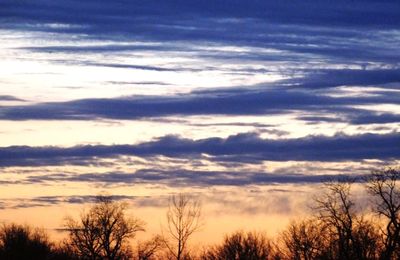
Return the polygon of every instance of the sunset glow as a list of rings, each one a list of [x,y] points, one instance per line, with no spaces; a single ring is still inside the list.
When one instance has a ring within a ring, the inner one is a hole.
[[[78,216],[100,194],[108,194],[130,205],[129,212],[147,221],[147,236],[160,232],[170,196],[181,192],[194,195],[201,200],[205,218],[204,226],[194,239],[205,244],[221,240],[224,234],[240,229],[260,229],[271,235],[277,234],[293,219],[309,214],[311,199],[319,194],[323,181],[339,177],[359,177],[382,167],[400,165],[400,3],[395,1],[156,1],[26,1],[0,0],[0,223],[25,223],[43,227],[58,239],[66,215]]]

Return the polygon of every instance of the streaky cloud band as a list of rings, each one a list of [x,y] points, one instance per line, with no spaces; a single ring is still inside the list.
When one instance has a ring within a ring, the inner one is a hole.
[[[398,115],[385,114],[386,121],[378,118],[374,112],[355,108],[364,105],[399,104],[400,95],[396,86],[386,88],[391,91],[386,91],[384,86],[379,91],[369,92],[369,96],[333,96],[328,94],[341,94],[335,88],[348,85],[365,86],[400,82],[400,70],[396,69],[378,70],[343,70],[320,70],[310,71],[307,77],[300,79],[292,79],[246,87],[234,87],[227,89],[195,90],[187,94],[164,96],[140,96],[113,98],[94,98],[75,100],[63,102],[52,102],[29,105],[11,106],[0,107],[0,120],[94,120],[102,118],[121,120],[138,119],[181,115],[185,116],[202,115],[262,115],[290,113],[294,111],[313,112],[324,112],[331,115],[340,115],[340,121],[361,124],[363,120],[370,123],[398,122]],[[301,120],[312,121],[312,117],[299,116]]]
[[[340,134],[331,137],[325,136],[310,136],[293,139],[264,139],[255,133],[243,133],[223,138],[214,137],[196,140],[170,135],[159,138],[155,140],[134,145],[83,145],[66,148],[53,146],[45,147],[13,146],[0,148],[0,167],[21,166],[62,165],[76,164],[86,165],[103,158],[116,158],[120,156],[135,156],[147,158],[155,156],[190,158],[199,157],[203,155],[209,155],[204,159],[220,161],[254,163],[265,161],[358,161],[366,159],[374,159],[387,160],[400,158],[400,133],[395,132],[388,134],[364,134],[351,136]]]

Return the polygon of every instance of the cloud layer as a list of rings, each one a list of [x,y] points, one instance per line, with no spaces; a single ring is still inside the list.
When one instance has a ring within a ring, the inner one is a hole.
[[[95,139],[74,141],[73,145],[34,146],[30,145],[0,147],[0,167],[7,173],[1,183],[11,190],[14,185],[36,185],[68,188],[70,183],[117,186],[157,184],[175,188],[221,186],[313,184],[341,175],[361,177],[369,166],[400,160],[400,49],[400,2],[387,0],[335,1],[308,0],[293,2],[284,1],[196,0],[147,1],[43,0],[2,0],[0,6],[0,43],[4,48],[0,50],[2,72],[0,100],[0,120],[8,126],[0,132],[1,138],[29,142],[27,137],[63,140],[66,133],[85,136],[83,121],[91,121],[94,132],[99,119],[122,125],[118,130],[110,125],[103,128]],[[19,208],[64,203],[84,203],[93,199],[86,189],[79,191],[83,196],[60,197],[56,195],[40,196],[18,204]],[[113,145],[105,145],[105,138],[129,132],[120,130],[133,120],[141,120],[136,144],[132,144],[129,136]],[[263,169],[265,164],[283,165],[288,162],[327,166],[313,172],[305,167],[277,170]],[[141,136],[150,120],[154,128],[163,127],[164,132],[150,131],[149,135]],[[128,170],[129,160],[143,161],[135,168]],[[355,162],[355,170],[342,166]],[[284,190],[282,207],[288,206]],[[172,160],[185,162],[173,164]],[[297,139],[289,136],[305,136]],[[132,198],[122,195],[121,199]]]
[[[90,161],[100,158],[111,158],[124,155],[141,157],[160,156],[183,158],[197,157],[205,154],[212,156],[211,160],[234,162],[240,162],[283,161],[356,161],[366,159],[376,159],[387,160],[400,158],[400,152],[398,148],[400,144],[400,133],[395,133],[383,135],[369,134],[351,136],[339,135],[332,137],[316,136],[294,139],[279,139],[275,140],[263,139],[253,133],[245,133],[231,136],[225,139],[221,138],[209,138],[197,140],[188,139],[175,136],[166,136],[154,141],[133,145],[86,145],[67,148],[55,147],[34,147],[20,146],[0,148],[0,165],[4,167],[11,166],[86,164]]]
[[[0,119],[13,120],[95,120],[100,118],[115,119],[135,119],[182,115],[186,116],[197,115],[262,115],[290,113],[294,111],[299,111],[307,113],[320,112],[335,116],[337,121],[346,121],[357,124],[374,123],[399,122],[399,114],[386,113],[381,116],[375,112],[356,108],[361,105],[393,104],[398,106],[400,99],[400,93],[397,86],[388,88],[392,91],[377,90],[368,92],[367,96],[341,96],[337,97],[329,95],[339,93],[335,88],[344,85],[370,86],[375,84],[400,83],[400,70],[373,70],[369,71],[351,70],[320,70],[303,79],[293,79],[263,86],[256,86],[245,88],[233,88],[222,90],[210,90],[194,91],[189,94],[170,96],[130,97],[107,99],[87,99],[65,102],[56,102],[22,106],[12,106],[0,108]],[[318,121],[316,117],[303,117],[298,118],[308,121]],[[326,90],[322,92],[321,88]]]

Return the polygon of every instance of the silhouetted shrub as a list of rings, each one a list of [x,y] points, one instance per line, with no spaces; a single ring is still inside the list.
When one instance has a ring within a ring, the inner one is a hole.
[[[153,260],[158,259],[161,257],[156,254],[159,253],[164,247],[164,239],[160,236],[156,235],[158,236],[155,236],[151,239],[147,241],[138,243],[136,248],[136,252],[134,258],[140,260]]]
[[[15,224],[10,224],[6,225],[3,225],[0,230],[0,259],[19,260],[37,260],[53,259],[53,244],[49,240],[47,235],[41,230],[37,229],[33,229],[28,226],[24,226]]]
[[[266,236],[260,233],[250,232],[246,233],[241,231],[239,231],[227,236],[226,236],[222,244],[207,250],[202,254],[201,259],[208,260],[259,260],[272,259],[272,246],[270,242],[266,237]]]

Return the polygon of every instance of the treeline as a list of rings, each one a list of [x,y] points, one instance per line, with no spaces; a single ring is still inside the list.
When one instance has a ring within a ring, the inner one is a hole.
[[[370,195],[368,203],[361,211],[351,194],[352,180],[333,181],[325,184],[325,192],[314,201],[313,215],[306,219],[294,221],[274,239],[269,238],[263,233],[239,231],[225,236],[222,243],[204,248],[195,252],[189,245],[190,237],[203,226],[203,217],[201,213],[201,206],[198,200],[184,194],[179,194],[171,198],[167,214],[167,223],[162,232],[147,241],[133,244],[133,240],[139,232],[145,231],[145,224],[142,220],[126,215],[127,204],[114,201],[109,197],[99,196],[95,204],[78,219],[68,218],[63,225],[68,235],[65,240],[57,244],[51,241],[46,233],[42,230],[15,224],[5,224],[0,229],[0,259],[36,260],[61,259],[136,259],[140,260],[165,259],[187,260],[192,259],[215,260],[233,260],[284,259],[307,260],[315,259],[338,260],[378,259],[383,260],[400,259],[400,190],[399,185],[400,170],[391,168],[373,172],[361,183]]]

